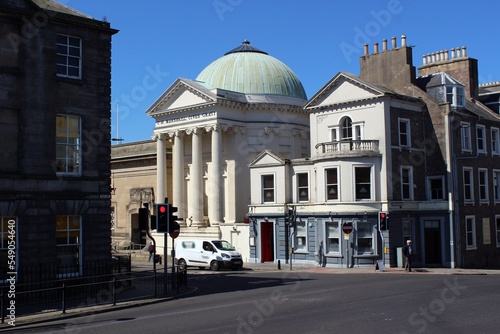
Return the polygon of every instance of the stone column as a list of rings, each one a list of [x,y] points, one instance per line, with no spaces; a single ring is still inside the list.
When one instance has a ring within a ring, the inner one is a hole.
[[[173,136],[173,143],[172,166],[173,169],[172,174],[172,183],[173,197],[172,202],[174,206],[178,208],[177,214],[179,218],[183,218],[184,220],[179,222],[181,226],[186,226],[186,216],[187,214],[185,206],[184,197],[184,188],[185,184],[184,175],[184,133],[177,130]]]
[[[166,195],[166,151],[165,138],[165,134],[155,134],[152,139],[157,141],[157,185],[155,203],[163,203]]]
[[[211,187],[209,197],[210,226],[218,226],[222,222],[222,218],[221,202],[223,198],[222,193],[223,195],[222,164],[222,155],[221,132],[221,127],[215,124],[212,128],[211,157],[212,162],[209,177]]]
[[[202,160],[202,130],[197,128],[192,130],[192,156],[191,173],[190,181],[191,185],[188,198],[189,198],[192,218],[192,226],[198,227],[203,226],[203,199],[204,191],[202,179],[203,175]]]

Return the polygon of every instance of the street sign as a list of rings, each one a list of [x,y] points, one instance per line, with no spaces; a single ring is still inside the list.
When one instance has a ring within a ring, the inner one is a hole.
[[[343,224],[343,232],[347,234],[350,234],[352,232],[353,228],[352,222],[347,222]]]
[[[170,226],[170,230],[169,235],[174,239],[178,237],[180,232],[180,225],[176,222],[175,221],[170,223],[173,226]]]

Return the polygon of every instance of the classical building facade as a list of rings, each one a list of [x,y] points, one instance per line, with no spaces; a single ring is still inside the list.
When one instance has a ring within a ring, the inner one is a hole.
[[[500,267],[500,234],[498,129],[500,125],[498,111],[480,102],[487,99],[493,106],[498,96],[490,85],[479,95],[477,60],[467,56],[465,47],[423,56],[424,63],[417,71],[413,64],[412,49],[403,37],[399,48],[394,37],[390,50],[385,39],[380,51],[375,43],[373,53],[369,54],[367,45],[360,61],[360,76],[340,72],[306,103],[304,109],[310,112],[311,152],[309,158],[286,160],[278,152],[264,151],[251,164],[250,246],[251,261],[261,262],[283,260],[316,263],[326,266],[354,266],[373,265],[379,261],[391,266],[402,265],[401,247],[411,238],[416,252],[414,263],[418,266],[469,267]],[[379,228],[379,213],[388,215],[388,230]]]
[[[110,262],[110,148],[111,38],[117,31],[111,28],[109,23],[97,20],[52,0],[3,1],[0,5],[0,114],[0,233],[0,279],[4,279],[7,271],[17,271],[19,281],[23,282],[28,274],[35,280],[37,274],[45,274],[45,279],[51,279],[61,275],[81,276],[98,274],[89,268],[97,268],[96,263]],[[8,250],[15,246],[15,257],[9,257]],[[16,264],[8,268],[7,263]]]

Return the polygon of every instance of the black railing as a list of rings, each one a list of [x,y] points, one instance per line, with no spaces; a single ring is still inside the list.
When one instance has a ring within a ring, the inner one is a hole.
[[[53,311],[60,311],[64,313],[69,309],[81,308],[100,305],[116,305],[116,303],[151,298],[155,298],[179,291],[180,287],[187,286],[187,271],[176,266],[174,272],[175,280],[172,280],[171,274],[167,274],[167,280],[164,279],[164,272],[150,270],[146,271],[140,271],[116,272],[112,274],[51,280],[34,284],[22,284],[17,282],[15,286],[15,317]],[[4,324],[5,318],[9,316],[9,306],[13,296],[8,296],[12,289],[10,284],[0,286],[0,320]],[[172,286],[164,286],[165,281],[172,282]]]

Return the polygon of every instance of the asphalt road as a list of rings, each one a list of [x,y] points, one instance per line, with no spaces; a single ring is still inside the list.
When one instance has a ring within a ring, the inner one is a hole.
[[[269,272],[229,272],[191,276],[190,285],[197,288],[194,293],[175,300],[61,321],[48,322],[31,327],[12,328],[14,333],[195,333],[227,334],[232,333],[366,333],[372,334],[385,333],[500,333],[500,275],[436,275],[425,273],[408,274],[390,273],[364,274],[322,274],[295,271]]]

